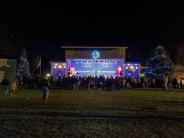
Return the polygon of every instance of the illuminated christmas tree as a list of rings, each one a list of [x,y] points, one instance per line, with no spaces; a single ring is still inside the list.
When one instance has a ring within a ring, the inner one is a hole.
[[[146,72],[146,75],[154,78],[164,78],[162,77],[170,75],[173,70],[173,64],[164,48],[165,47],[159,46],[157,47],[156,47],[152,54],[152,55],[147,61],[148,68]]]
[[[17,80],[21,82],[24,82],[25,80],[30,78],[31,77],[29,63],[26,57],[26,52],[27,51],[23,50],[22,55],[20,57],[19,63],[17,69]]]

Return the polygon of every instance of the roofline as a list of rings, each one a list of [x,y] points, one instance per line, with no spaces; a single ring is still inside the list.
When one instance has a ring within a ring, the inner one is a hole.
[[[61,48],[68,48],[68,49],[72,48],[76,49],[74,48],[81,48],[85,49],[90,48],[108,48],[106,49],[113,48],[125,48],[125,49],[129,47],[123,46],[61,46]]]
[[[66,62],[62,60],[61,62],[61,60],[57,60],[55,61],[52,60],[48,62],[51,63],[56,63],[57,62],[64,63]]]

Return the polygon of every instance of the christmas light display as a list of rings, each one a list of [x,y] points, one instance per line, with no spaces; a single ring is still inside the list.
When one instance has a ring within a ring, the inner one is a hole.
[[[92,57],[93,59],[97,59],[100,58],[100,53],[97,51],[93,51],[92,53]]]
[[[70,73],[72,68],[72,71],[74,67],[75,71],[74,73],[75,75],[84,76],[98,76],[102,75],[106,77],[110,77],[111,76],[115,77],[117,75],[117,71],[122,72],[123,70],[123,65],[124,61],[119,59],[70,59],[72,60],[67,60],[68,68],[68,69]]]
[[[61,78],[65,75],[67,74],[67,68],[66,63],[59,62],[55,63],[52,62],[51,65],[51,76],[57,79],[60,78]]]
[[[29,79],[31,77],[29,63],[26,57],[25,53],[23,53],[20,57],[19,63],[17,69],[17,80],[20,81],[25,81],[25,79]]]
[[[140,66],[141,68],[140,64],[135,63],[137,64],[135,64],[129,63],[125,64],[124,63],[125,73],[124,71],[124,76],[128,78],[139,78],[140,76],[140,68],[141,70]]]

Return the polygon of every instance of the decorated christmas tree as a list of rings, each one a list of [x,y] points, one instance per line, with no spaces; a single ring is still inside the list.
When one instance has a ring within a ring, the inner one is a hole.
[[[148,58],[147,63],[148,68],[146,72],[146,75],[154,78],[160,79],[164,77],[165,76],[169,76],[173,70],[173,64],[167,53],[164,48],[165,47],[159,46],[157,47],[156,47],[152,54],[150,58]]]
[[[21,56],[20,55],[19,63],[17,69],[17,80],[21,82],[23,82],[31,77],[29,63],[26,56],[26,52],[24,49]]]

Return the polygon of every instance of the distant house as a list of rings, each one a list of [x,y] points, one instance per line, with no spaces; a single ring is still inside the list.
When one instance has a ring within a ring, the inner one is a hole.
[[[0,82],[2,82],[2,81],[5,77],[10,81],[16,78],[16,74],[17,60],[15,59],[0,59]]]

